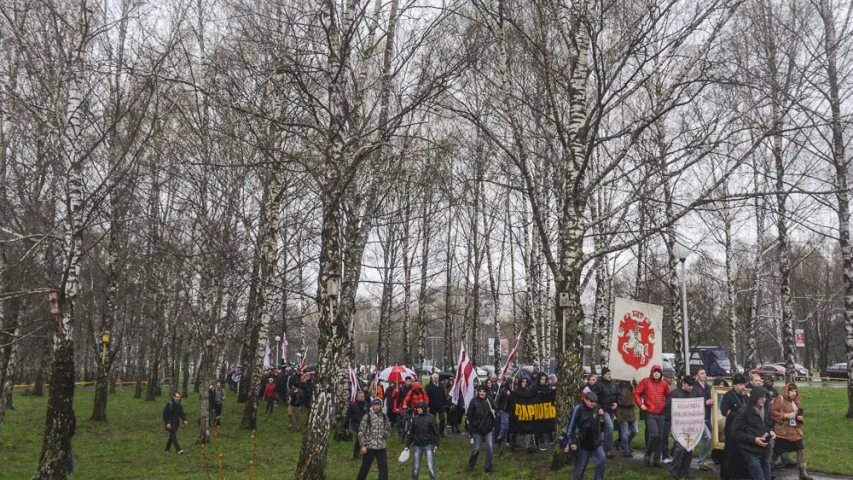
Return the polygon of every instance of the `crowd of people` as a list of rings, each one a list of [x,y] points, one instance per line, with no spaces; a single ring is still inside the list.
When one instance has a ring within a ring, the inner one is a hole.
[[[779,394],[772,377],[733,375],[732,389],[724,395],[718,407],[725,420],[723,451],[712,449],[713,385],[729,385],[722,377],[710,382],[704,369],[695,376],[684,376],[673,387],[660,366],[653,367],[649,376],[638,383],[614,380],[608,368],[588,376],[568,426],[560,431],[559,447],[574,457],[574,479],[581,480],[590,461],[595,465],[595,480],[604,479],[607,460],[616,456],[633,457],[632,443],[639,432],[639,421],[645,421],[644,465],[653,468],[668,468],[673,479],[691,478],[693,451],[670,439],[672,398],[704,398],[705,424],[699,447],[698,470],[712,470],[709,460],[719,464],[721,479],[772,480],[774,468],[798,467],[801,480],[811,479],[806,470],[802,433],[803,411],[798,389],[795,383],[786,384]],[[358,373],[358,393],[346,412],[345,423],[354,434],[353,458],[362,462],[358,478],[364,479],[376,461],[380,479],[388,479],[386,441],[396,429],[407,456],[413,449],[412,479],[418,478],[423,458],[431,480],[437,479],[435,458],[442,436],[465,431],[472,445],[467,470],[474,471],[481,451],[485,451],[484,472],[494,472],[494,446],[533,451],[549,449],[557,432],[529,435],[509,433],[512,398],[528,398],[556,390],[556,375],[522,372],[499,383],[495,373],[481,383],[475,379],[476,394],[466,407],[461,396],[453,401],[453,378],[442,380],[434,373],[425,386],[410,376],[400,383],[393,381],[383,384]],[[266,411],[271,414],[279,404],[288,404],[289,429],[300,429],[300,409],[309,409],[314,375],[290,367],[281,371],[270,369],[264,372],[258,397],[267,401]],[[178,394],[164,408],[163,420],[169,433],[167,452],[172,444],[182,454],[175,435],[182,421],[187,423]],[[226,393],[220,382],[209,386],[211,420],[218,423]],[[232,391],[236,391],[235,376],[239,382],[239,372],[231,371],[225,376]]]

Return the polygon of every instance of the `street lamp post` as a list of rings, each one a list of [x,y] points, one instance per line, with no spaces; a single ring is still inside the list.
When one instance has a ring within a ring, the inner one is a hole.
[[[281,362],[280,348],[281,344],[281,336],[276,335],[275,337],[276,345],[276,352],[275,369],[276,367],[277,369]]]
[[[689,356],[690,347],[689,340],[689,326],[687,310],[686,283],[686,259],[689,255],[690,251],[678,242],[674,248],[673,252],[678,258],[682,266],[681,295],[684,337],[683,342],[685,375],[690,375]]]

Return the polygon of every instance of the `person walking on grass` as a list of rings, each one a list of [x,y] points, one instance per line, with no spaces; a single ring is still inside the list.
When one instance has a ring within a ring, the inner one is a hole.
[[[215,426],[221,426],[220,420],[222,413],[223,405],[226,395],[224,388],[222,386],[221,382],[217,381],[214,393],[215,424]]]
[[[425,388],[429,403],[429,413],[433,415],[439,422],[439,431],[441,436],[444,436],[446,427],[445,400],[445,391],[443,383],[439,383],[439,374],[432,374],[430,383]]]
[[[605,429],[604,433],[603,446],[605,454],[608,459],[614,458],[613,448],[614,418],[619,399],[621,392],[618,386],[613,382],[610,369],[605,366],[602,370],[602,374],[597,383],[592,386],[591,390],[596,393],[599,400],[599,404],[604,413],[602,417]]]
[[[69,418],[67,434],[67,445],[66,449],[67,459],[67,475],[73,475],[74,469],[74,464],[72,446],[72,439],[76,432],[76,413],[72,410]]]
[[[298,432],[301,426],[299,415],[299,411],[304,401],[304,394],[297,384],[291,384],[290,388],[290,392],[288,396],[288,414],[289,424],[288,429],[292,429],[295,427]]]
[[[181,402],[181,396],[177,391],[166,405],[162,414],[162,419],[165,425],[165,429],[169,435],[165,450],[166,453],[170,453],[170,447],[174,444],[175,449],[178,454],[183,454],[183,450],[181,449],[176,436],[181,420],[185,426],[187,423],[187,418]]]
[[[620,396],[616,411],[616,416],[620,419],[621,437],[621,448],[623,457],[633,458],[633,451],[630,446],[631,442],[639,432],[634,400],[633,395],[634,388],[631,382],[627,381],[619,381]]]
[[[421,456],[426,455],[427,466],[431,480],[436,480],[436,470],[434,458],[434,452],[438,450],[441,436],[436,426],[436,420],[435,416],[427,412],[427,406],[425,402],[418,402],[415,407],[415,416],[413,419],[411,428],[408,435],[406,448],[410,448],[414,444],[414,454],[412,474],[412,480],[417,480],[419,475]]]
[[[477,388],[477,396],[470,403],[467,410],[468,423],[473,440],[473,446],[468,464],[467,471],[472,472],[477,460],[481,447],[485,442],[486,450],[485,472],[493,472],[493,467],[492,463],[493,457],[493,432],[495,424],[495,417],[496,413],[493,406],[488,398],[488,388],[484,385]]]
[[[370,409],[370,404],[367,402],[364,391],[359,391],[357,394],[356,401],[350,404],[346,415],[351,431],[355,432],[359,431],[361,422]],[[361,448],[357,434],[356,433],[353,451],[353,459],[358,459],[360,456],[360,448]]]
[[[649,434],[644,460],[646,466],[654,465],[656,467],[662,468],[661,458],[662,448],[661,444],[664,426],[664,414],[666,399],[670,393],[670,386],[663,378],[663,370],[661,366],[655,364],[651,370],[650,376],[641,381],[634,391],[634,401],[645,414],[646,428]]]
[[[760,386],[752,388],[747,405],[736,416],[731,429],[732,438],[725,440],[736,442],[750,475],[751,480],[771,480],[771,471],[769,451],[770,440],[776,437],[767,421],[768,414],[765,407],[768,396],[767,390]]]
[[[771,403],[770,413],[774,421],[774,429],[776,436],[770,464],[775,465],[777,459],[784,454],[796,453],[797,462],[800,480],[812,480],[813,478],[807,474],[804,452],[802,427],[803,423],[803,410],[800,406],[801,398],[798,394],[798,388],[795,383],[791,382],[784,387],[782,393]]]
[[[263,394],[263,398],[267,403],[265,413],[273,413],[275,402],[275,386],[273,378],[269,378]]]
[[[358,441],[361,446],[362,464],[356,480],[366,480],[374,459],[378,462],[379,480],[388,480],[386,440],[391,434],[391,425],[387,417],[382,411],[382,401],[376,398],[372,403],[372,408],[363,418],[358,431]]]
[[[683,478],[691,478],[689,471],[693,455],[693,450],[689,451],[676,441],[673,455],[673,459],[670,470],[671,477],[677,480]],[[675,389],[667,400],[667,409],[671,410],[671,399],[698,398],[702,396],[702,392],[697,389],[695,379],[688,375],[683,377],[679,388]]]
[[[594,480],[603,480],[606,467],[606,458],[602,444],[600,423],[601,421],[600,408],[596,405],[599,400],[595,392],[589,391],[583,396],[582,404],[575,407],[567,430],[571,449],[576,455],[573,476],[573,480],[583,480],[584,474],[589,461],[592,460],[595,466]]]
[[[713,470],[708,463],[708,457],[711,451],[712,437],[711,433],[712,429],[711,416],[713,403],[712,394],[712,385],[707,380],[707,371],[703,368],[698,371],[696,377],[696,384],[694,389],[704,397],[705,413],[705,424],[702,435],[698,468],[703,471]]]

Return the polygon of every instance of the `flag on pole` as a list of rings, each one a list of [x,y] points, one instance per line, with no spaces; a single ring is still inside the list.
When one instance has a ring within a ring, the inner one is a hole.
[[[351,384],[351,390],[350,401],[351,403],[355,402],[359,389],[358,385],[358,381],[355,370],[353,368],[351,362],[348,367],[349,369],[349,376]]]
[[[269,342],[270,341],[266,340],[265,351],[263,362],[264,368],[270,368],[270,355],[271,351],[270,350]]]
[[[521,331],[518,336],[503,368],[498,378],[498,382],[499,384],[503,383],[506,373],[511,362],[515,359],[518,345],[521,337]]]
[[[379,374],[381,370],[380,365],[380,358],[379,353],[377,350],[376,358],[375,371],[374,380],[373,391],[376,392],[378,391],[379,379]]]
[[[307,365],[307,353],[306,351],[302,358],[301,365],[300,363],[299,370],[303,372]]]
[[[459,397],[463,398],[464,403],[466,410],[469,403],[475,394],[474,387],[474,381],[477,377],[476,371],[473,364],[468,357],[464,348],[464,342],[461,347],[458,363],[457,361],[456,377],[452,393],[453,404],[457,404]]]
[[[286,338],[286,331],[282,336],[282,343],[281,347],[282,351],[282,359],[286,364],[287,360],[287,352],[288,342]]]

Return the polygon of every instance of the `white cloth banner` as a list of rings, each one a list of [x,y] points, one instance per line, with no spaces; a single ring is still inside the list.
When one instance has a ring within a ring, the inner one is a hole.
[[[264,368],[270,368],[271,364],[270,363],[270,355],[271,351],[270,350],[269,342],[267,339],[265,347],[265,352],[263,362]]]
[[[695,447],[699,445],[705,426],[705,400],[703,396],[698,398],[675,398],[671,399],[671,432],[674,439],[683,447],[688,451],[692,451]]]
[[[358,381],[356,373],[351,363],[348,365],[349,379],[351,384],[351,388],[350,403],[356,402],[357,395],[359,391]]]
[[[282,358],[284,362],[287,362],[288,356],[287,347],[288,349],[288,342],[286,338],[286,334],[285,332],[282,336],[282,346],[281,344],[282,352]]]
[[[624,380],[640,380],[649,376],[653,365],[662,365],[662,350],[663,346],[661,330],[662,326],[663,308],[659,306],[620,298],[616,298],[615,302],[609,362],[613,379]]]

